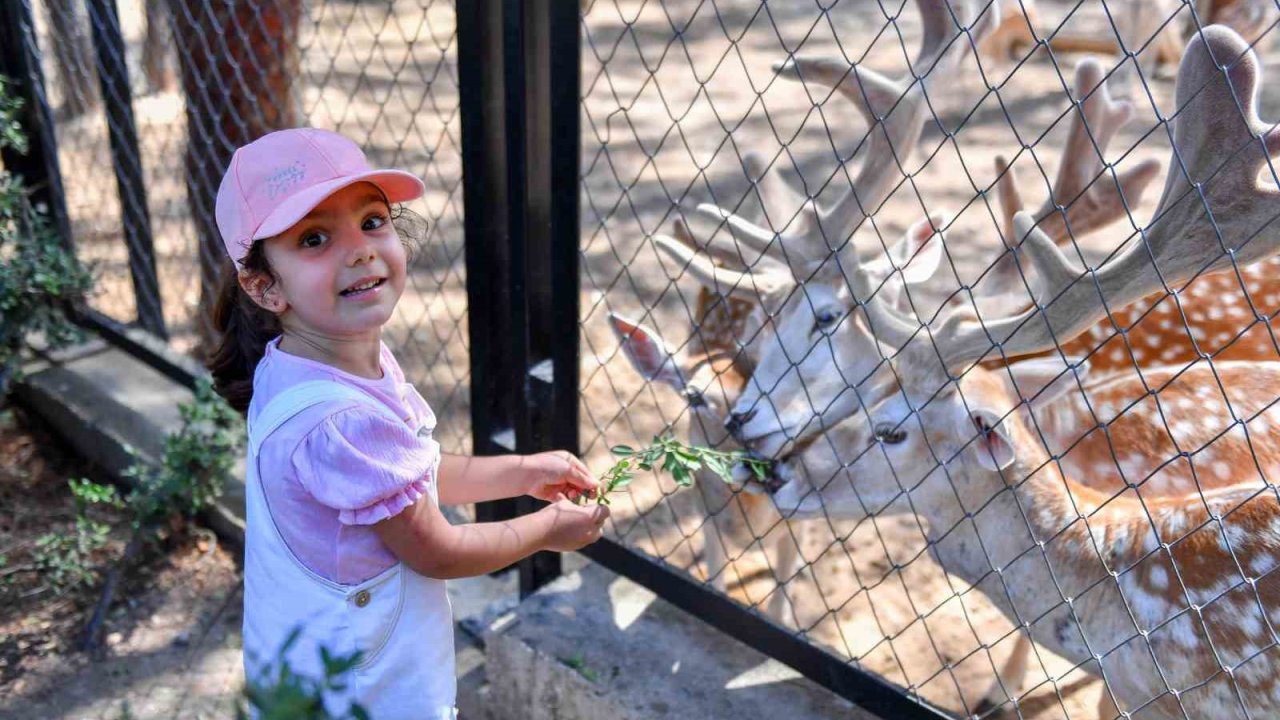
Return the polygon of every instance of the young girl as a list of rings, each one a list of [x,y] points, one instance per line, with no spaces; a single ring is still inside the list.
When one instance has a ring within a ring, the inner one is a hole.
[[[340,135],[314,128],[275,132],[235,151],[215,201],[217,224],[234,267],[214,317],[223,338],[210,364],[218,389],[248,420],[244,641],[247,678],[254,681],[278,656],[292,632],[299,633],[284,656],[296,672],[322,679],[321,647],[332,656],[362,654],[344,689],[325,701],[332,712],[343,712],[356,701],[376,719],[455,717],[454,643],[445,579],[496,571],[538,550],[571,551],[599,539],[607,508],[570,502],[599,484],[579,459],[566,452],[479,458],[442,454],[432,435],[435,417],[380,339],[406,284],[406,249],[392,221],[392,205],[421,197],[423,182],[404,171],[371,169],[359,147]],[[522,495],[552,502],[538,512],[506,522],[451,526],[437,507]]]

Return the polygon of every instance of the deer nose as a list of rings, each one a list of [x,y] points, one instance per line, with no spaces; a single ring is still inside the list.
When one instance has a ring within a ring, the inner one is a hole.
[[[737,412],[731,413],[725,424],[726,429],[735,436],[737,436],[743,425],[755,417],[757,410],[753,409],[745,412]]]

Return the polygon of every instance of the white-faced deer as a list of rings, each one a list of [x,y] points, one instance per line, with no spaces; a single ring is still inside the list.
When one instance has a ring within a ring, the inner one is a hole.
[[[903,351],[889,362],[900,381],[865,411],[798,445],[779,470],[787,483],[776,495],[779,505],[801,514],[852,515],[915,511],[928,525],[931,552],[946,569],[973,584],[1038,642],[1107,680],[1107,699],[1136,717],[1273,717],[1280,713],[1280,683],[1272,669],[1280,651],[1274,624],[1280,622],[1280,453],[1280,432],[1271,411],[1280,395],[1280,363],[1205,364],[1112,376],[1107,382],[1126,397],[1148,397],[1152,405],[1129,410],[1136,415],[1161,413],[1168,438],[1121,438],[1115,462],[1082,470],[1063,463],[1039,422],[1066,391],[1078,389],[1085,366],[1044,358],[991,371],[979,364],[996,346],[1009,357],[1048,350],[1085,331],[1112,307],[1120,307],[1208,272],[1257,261],[1280,250],[1279,192],[1258,182],[1280,145],[1280,132],[1260,122],[1255,112],[1259,62],[1236,33],[1215,25],[1190,42],[1180,68],[1172,133],[1175,158],[1151,226],[1096,271],[1086,271],[1069,260],[1028,214],[1017,214],[1014,224],[1028,260],[1046,281],[1036,309],[980,322],[960,311],[929,327],[878,298],[863,274],[851,278],[877,336]],[[1155,481],[1169,463],[1184,465],[1192,484]],[[1120,428],[1105,416],[1100,419],[1106,432]],[[1125,453],[1141,458],[1128,468]]]
[[[800,393],[773,396],[798,407],[828,405],[831,412],[851,412],[857,403],[852,390],[875,366],[880,354],[867,333],[860,333],[851,351],[841,355],[842,364],[832,362],[836,354],[825,337],[848,322],[853,301],[832,253],[849,245],[852,234],[883,204],[905,177],[904,164],[917,145],[925,122],[933,117],[928,96],[958,78],[963,61],[995,25],[998,7],[974,0],[955,14],[971,26],[963,30],[946,0],[917,0],[923,28],[921,46],[912,63],[913,74],[894,80],[862,66],[852,67],[843,60],[798,57],[777,68],[781,76],[833,87],[863,113],[871,127],[863,142],[862,161],[847,191],[824,209],[811,200],[800,204],[793,217],[770,217],[770,222],[781,231],[761,227],[720,208],[701,206],[698,210],[723,218],[733,238],[752,247],[779,247],[793,279],[783,307],[767,314],[773,335],[764,351],[765,375],[772,388],[780,377],[804,374],[809,384],[792,383]],[[929,279],[942,256],[940,242],[929,242],[939,217],[918,222],[883,259],[864,268],[867,273],[895,288]],[[737,403],[732,427],[737,437],[759,437],[745,407],[755,409],[762,389],[755,381]],[[765,198],[785,193],[776,177],[760,171],[759,179]],[[687,252],[683,259],[692,270],[707,276],[713,272],[710,261]],[[749,273],[732,278],[736,286],[749,288],[760,283]],[[805,392],[821,395],[821,402],[806,403]],[[778,423],[762,413],[755,423]],[[766,204],[772,211],[785,203]]]
[[[741,441],[768,457],[781,452],[790,442],[854,412],[883,378],[873,378],[889,351],[870,334],[866,319],[848,288],[849,263],[828,263],[819,271],[805,265],[792,271],[807,280],[775,320],[776,337],[765,345],[751,382],[733,409],[732,429]],[[1084,61],[1076,73],[1076,96],[1083,99],[1078,113],[1072,114],[1067,145],[1049,200],[1034,216],[1055,239],[1070,241],[1096,231],[1127,215],[1127,208],[1138,201],[1160,167],[1156,161],[1143,162],[1117,175],[1103,174],[1099,151],[1105,151],[1111,138],[1133,113],[1127,103],[1113,101],[1101,85],[1102,69],[1095,61]],[[887,300],[909,310],[913,299],[911,289],[928,283],[941,261],[942,238],[930,239],[945,220],[941,216],[914,224],[888,257],[860,270]],[[1003,169],[997,189],[1009,218],[1005,244],[1015,246],[1010,218],[1021,206],[1008,169],[1000,158],[996,165]],[[986,285],[1025,288],[1012,261],[999,261]],[[740,236],[758,239],[765,231],[736,218],[733,225],[744,230]],[[869,163],[893,165],[892,156],[870,157]],[[1027,272],[1028,283],[1036,284],[1035,273]],[[804,247],[800,240],[790,240],[791,246]],[[1133,367],[1116,360],[1116,367]]]

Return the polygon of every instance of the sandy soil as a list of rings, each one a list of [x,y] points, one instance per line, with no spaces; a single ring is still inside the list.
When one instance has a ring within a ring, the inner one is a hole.
[[[760,217],[746,190],[740,157],[747,150],[763,153],[792,188],[806,187],[825,201],[847,184],[839,162],[852,156],[850,172],[866,160],[858,149],[867,127],[851,106],[823,89],[775,79],[771,66],[793,53],[844,56],[890,74],[901,73],[920,33],[915,9],[854,0],[826,12],[809,3],[596,1],[584,16],[583,70],[581,447],[591,466],[604,469],[610,444],[643,442],[663,430],[683,434],[689,421],[683,401],[664,387],[648,385],[626,364],[605,321],[610,311],[645,321],[678,347],[688,339],[697,284],[656,251],[650,237],[684,215],[704,234],[715,228],[692,214],[696,203],[710,201]],[[298,98],[308,122],[358,136],[377,162],[409,167],[427,181],[428,196],[412,206],[432,227],[414,266],[413,282],[387,335],[410,376],[438,410],[441,440],[452,451],[469,447],[465,272],[463,260],[460,140],[453,19],[448,3],[397,3],[392,13],[371,3],[328,2],[310,7],[303,34],[303,69]],[[809,566],[788,585],[800,626],[814,641],[950,706],[985,693],[1013,643],[1008,624],[981,598],[941,572],[923,553],[922,532],[913,518],[887,516],[845,528],[809,523],[780,530],[798,539]],[[1028,206],[1041,202],[1060,159],[1072,69],[1079,58],[1038,52],[1019,62],[983,66],[989,91],[974,66],[930,100],[938,121],[927,123],[918,152],[901,160],[912,175],[854,241],[867,253],[890,241],[927,211],[954,216],[947,247],[958,281],[968,281],[987,263],[994,245],[996,208],[983,193],[993,181],[995,154],[1013,158]],[[182,101],[174,92],[137,93],[135,101],[168,322],[178,347],[191,347],[193,240],[181,172]],[[119,317],[131,317],[132,303],[115,206],[101,188],[114,187],[102,121],[88,118],[59,126],[62,160],[80,252],[99,268],[98,306]],[[698,574],[705,519],[693,493],[678,494],[666,478],[636,484],[628,500],[616,504],[615,538]],[[1037,650],[1018,711],[1025,718],[1093,718],[1101,687]],[[1167,158],[1167,130],[1157,120],[1173,110],[1168,70],[1133,88],[1136,119],[1113,140],[1108,157],[1121,171],[1144,158]],[[1064,33],[1095,34],[1108,27],[1100,2],[1040,4],[1041,25],[1051,28],[1069,16]],[[141,32],[139,2],[121,2],[127,35],[136,44]],[[1262,117],[1276,117],[1280,95],[1264,85]],[[1137,222],[1146,221],[1159,194],[1154,188],[1135,212]],[[1094,242],[1103,247],[1124,234],[1102,234]]]
[[[19,718],[90,718],[106,720],[183,717],[231,718],[243,680],[239,634],[241,574],[233,557],[205,531],[184,535],[146,553],[120,588],[104,628],[104,647],[91,656],[74,647],[98,594],[96,587],[55,592],[40,573],[23,570],[31,561],[36,539],[48,531],[68,531],[74,522],[73,499],[66,481],[79,477],[93,478],[93,469],[77,463],[52,436],[9,409],[1,409],[0,418],[0,554],[7,556],[0,568],[0,716]],[[126,539],[127,523],[93,559],[98,564],[120,556]],[[93,510],[93,517],[106,523],[125,520],[121,511]]]

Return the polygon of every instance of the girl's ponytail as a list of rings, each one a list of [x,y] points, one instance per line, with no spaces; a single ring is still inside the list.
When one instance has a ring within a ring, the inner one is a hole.
[[[214,388],[232,407],[242,414],[246,414],[253,394],[253,376],[257,365],[264,355],[267,343],[282,332],[277,316],[256,304],[241,287],[238,281],[238,273],[234,263],[228,263],[224,269],[213,314],[213,325],[222,338],[206,364],[214,379]],[[243,262],[246,271],[271,274],[261,242],[255,242]]]

